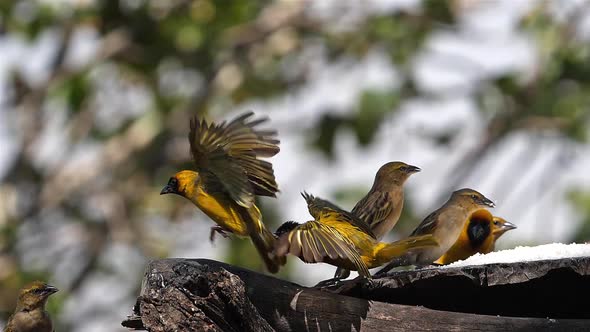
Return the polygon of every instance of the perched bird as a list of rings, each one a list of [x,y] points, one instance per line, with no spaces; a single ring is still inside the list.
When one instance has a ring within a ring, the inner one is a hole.
[[[350,212],[369,225],[377,240],[381,240],[387,233],[389,233],[399,220],[403,208],[404,200],[404,195],[403,186],[405,182],[411,175],[420,171],[419,167],[414,166],[401,162],[397,161],[384,164],[378,171],[376,175],[371,189],[354,207]],[[335,278],[347,278],[349,275],[349,271],[338,268],[335,274]]]
[[[359,275],[367,278],[371,277],[368,269],[377,267],[388,262],[393,258],[404,254],[409,250],[436,246],[437,244],[432,235],[416,236],[390,243],[379,242],[367,224],[351,213],[341,209],[328,201],[303,193],[305,199],[308,205],[308,209],[314,220],[301,224],[293,222],[285,222],[275,233],[278,238],[276,245],[276,253],[279,257],[289,254],[296,256],[307,263],[314,263],[323,262],[349,270],[358,271]]]
[[[376,238],[380,240],[393,228],[399,219],[403,208],[404,200],[404,196],[403,185],[410,175],[419,172],[421,168],[397,161],[387,163],[380,168],[377,173],[372,187],[366,196],[359,201],[354,207],[351,212],[359,218],[369,225]]]
[[[415,250],[393,260],[375,275],[380,275],[385,273],[394,267],[412,265],[427,265],[432,263],[448,251],[457,240],[469,217],[473,212],[484,207],[495,207],[494,203],[479,192],[466,188],[455,191],[444,205],[426,217],[411,234],[411,236],[432,235],[439,244],[436,246],[419,250]]]
[[[263,224],[261,213],[255,203],[255,195],[275,197],[278,189],[271,163],[258,158],[261,157],[272,157],[279,152],[278,142],[275,130],[261,130],[257,128],[268,118],[250,119],[254,113],[248,112],[237,117],[228,123],[224,122],[217,124],[195,118],[191,119],[189,136],[190,150],[196,166],[195,170],[183,170],[172,176],[160,194],[176,194],[184,197],[193,203],[215,222],[219,225],[212,227],[212,235],[217,232],[223,235],[230,233],[240,236],[249,236],[270,272],[276,273],[283,262],[274,257],[273,252],[275,237]]]
[[[471,214],[468,221],[454,245],[442,256],[434,263],[443,265],[452,263],[459,260],[463,260],[477,253],[488,253],[493,251],[495,247],[495,242],[506,232],[516,228],[516,226],[502,218],[494,216],[486,209],[479,209]]]
[[[16,308],[14,314],[10,317],[6,326],[3,332],[53,332],[53,327],[52,322],[48,313],[45,308],[48,297],[59,290],[54,287],[39,281],[35,281],[22,288],[19,294]]]

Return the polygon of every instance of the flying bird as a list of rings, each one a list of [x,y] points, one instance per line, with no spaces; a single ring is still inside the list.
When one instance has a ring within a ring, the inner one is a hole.
[[[192,202],[218,225],[211,228],[211,239],[216,232],[226,236],[228,233],[250,238],[270,272],[276,273],[283,262],[275,257],[273,253],[275,237],[263,224],[261,213],[255,202],[255,196],[277,197],[278,188],[271,163],[259,158],[275,156],[279,150],[276,130],[263,130],[258,127],[267,121],[267,118],[252,119],[253,112],[248,112],[228,122],[210,123],[202,119],[193,118],[190,123],[189,141],[190,149],[195,165],[195,170],[182,170],[171,177],[166,186],[162,189],[161,194],[177,194]]]

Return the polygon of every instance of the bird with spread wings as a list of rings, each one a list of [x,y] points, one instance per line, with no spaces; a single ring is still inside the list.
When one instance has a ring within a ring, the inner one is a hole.
[[[368,269],[377,267],[387,263],[393,258],[404,254],[412,250],[434,246],[438,244],[431,235],[409,237],[392,243],[378,242],[369,225],[351,213],[342,209],[330,202],[306,193],[302,194],[308,205],[308,209],[314,220],[301,224],[292,221],[284,223],[275,233],[278,238],[276,245],[276,254],[280,257],[290,254],[298,257],[306,263],[315,263],[324,262],[344,269],[358,271],[360,276],[370,278],[371,276]]]
[[[190,124],[189,140],[191,153],[195,163],[195,170],[184,170],[177,173],[170,178],[167,185],[162,189],[161,194],[177,194],[190,200],[218,225],[212,227],[211,240],[216,232],[225,236],[229,233],[250,238],[261,256],[270,272],[276,273],[283,262],[274,256],[273,251],[275,238],[262,221],[262,216],[255,202],[256,195],[275,197],[278,189],[271,163],[259,158],[275,156],[279,150],[276,130],[263,130],[258,127],[267,121],[267,118],[252,119],[253,113],[248,112],[228,122],[210,123],[203,119],[193,118]]]

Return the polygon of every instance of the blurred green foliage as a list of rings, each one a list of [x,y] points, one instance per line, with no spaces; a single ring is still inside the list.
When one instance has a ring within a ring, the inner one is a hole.
[[[424,45],[435,32],[456,30],[463,14],[462,1],[424,1],[419,9],[367,14],[353,28],[335,29],[333,19],[323,20],[309,14],[307,2],[178,0],[174,1],[145,0],[76,2],[69,7],[25,0],[0,2],[0,33],[36,42],[45,31],[56,31],[58,47],[51,62],[49,78],[40,83],[30,82],[17,65],[12,70],[9,101],[4,106],[17,111],[15,129],[22,144],[0,187],[0,218],[0,276],[0,308],[5,318],[12,309],[17,287],[34,278],[51,280],[55,271],[44,264],[33,270],[23,263],[28,250],[46,250],[52,239],[38,239],[38,246],[30,246],[25,234],[52,234],[42,225],[47,216],[61,215],[65,224],[76,223],[83,239],[84,266],[76,268],[70,282],[50,308],[57,313],[66,299],[102,266],[98,262],[106,247],[117,242],[137,248],[144,257],[161,257],[170,253],[165,241],[147,230],[144,220],[154,213],[173,223],[195,212],[184,200],[159,200],[158,189],[175,170],[192,167],[184,142],[188,117],[194,114],[214,113],[217,118],[226,110],[251,100],[279,98],[309,83],[304,54],[311,44],[322,44],[328,65],[344,59],[360,61],[373,49],[385,54],[402,78],[396,88],[363,90],[351,112],[324,112],[310,134],[310,148],[319,150],[328,158],[333,158],[336,135],[340,130],[352,130],[361,146],[370,146],[385,119],[413,98],[445,99],[419,89],[412,74],[416,58],[427,51]],[[548,132],[574,145],[587,140],[590,100],[590,49],[588,43],[575,34],[576,19],[556,21],[542,2],[522,18],[521,28],[535,43],[539,59],[533,76],[523,78],[518,72],[487,77],[473,88],[473,95],[487,121],[474,154],[464,159],[463,168],[452,173],[457,178],[466,178],[479,160],[510,133],[521,131],[541,133]],[[57,162],[46,164],[38,162],[34,148],[48,124],[48,106],[65,104],[64,140]],[[74,33],[89,28],[97,34],[97,55],[82,66],[67,66],[66,59]],[[230,242],[226,261],[255,269],[262,269],[249,242],[236,240]],[[584,217],[576,241],[590,240],[590,199],[580,192],[571,198]],[[86,168],[71,170],[66,167],[84,143],[98,147],[97,160]],[[338,202],[351,207],[370,187],[346,188],[334,193]],[[287,218],[269,204],[263,204],[265,219],[272,227]],[[451,145],[454,135],[433,133],[428,136],[436,144]],[[137,99],[129,98],[131,93],[143,93],[148,102],[138,111]],[[402,220],[415,220],[411,202],[407,202]],[[97,212],[86,203],[97,202],[105,209]],[[196,241],[206,241],[208,234],[195,234]],[[51,256],[56,265],[64,258],[58,254]],[[71,328],[61,321],[62,330]],[[399,233],[410,231],[407,225]],[[452,176],[447,187],[453,188]],[[288,277],[289,267],[282,274]]]

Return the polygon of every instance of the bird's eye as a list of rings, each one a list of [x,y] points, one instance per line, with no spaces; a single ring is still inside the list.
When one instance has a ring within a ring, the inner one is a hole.
[[[472,193],[471,197],[473,200],[477,200],[478,199],[477,195],[473,194]]]
[[[499,222],[497,221],[492,222],[495,224],[493,225],[499,225]]]
[[[35,294],[39,294],[43,292],[43,289],[39,288],[37,288],[33,290],[34,295]]]
[[[403,166],[399,168],[400,170],[405,172],[406,170],[407,172],[408,168],[404,166]]]

